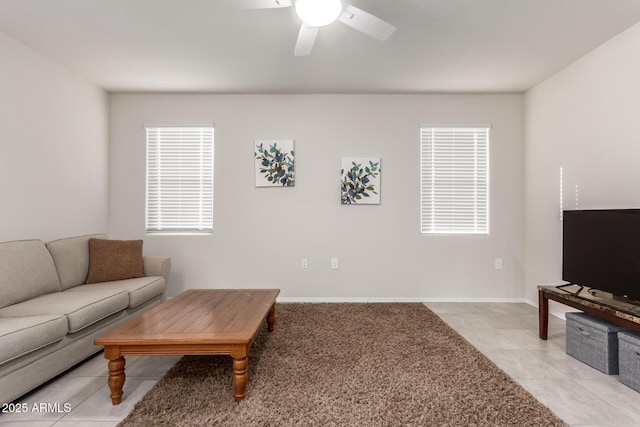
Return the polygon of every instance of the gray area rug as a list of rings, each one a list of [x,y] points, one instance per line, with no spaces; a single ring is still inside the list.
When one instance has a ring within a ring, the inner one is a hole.
[[[231,357],[225,356],[185,356],[150,390],[119,425],[126,426],[566,426],[562,421],[422,304],[276,304],[276,331],[267,334],[265,326],[258,333],[249,353],[249,376],[246,399],[238,405],[233,397]]]

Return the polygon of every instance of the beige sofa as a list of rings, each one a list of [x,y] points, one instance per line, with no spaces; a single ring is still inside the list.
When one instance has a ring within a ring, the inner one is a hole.
[[[108,331],[165,300],[167,281],[171,266],[170,258],[160,257],[143,257],[144,277],[89,284],[85,284],[89,270],[89,237],[107,239],[104,234],[61,239],[47,243],[37,240],[25,240],[0,243],[0,403],[8,403],[102,349],[94,344],[94,340]]]

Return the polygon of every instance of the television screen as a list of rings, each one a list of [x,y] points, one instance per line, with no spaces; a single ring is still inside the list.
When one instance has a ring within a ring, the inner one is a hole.
[[[640,300],[640,209],[618,209],[614,210],[576,210],[563,212],[563,248],[562,279],[568,282],[608,292],[635,300]]]

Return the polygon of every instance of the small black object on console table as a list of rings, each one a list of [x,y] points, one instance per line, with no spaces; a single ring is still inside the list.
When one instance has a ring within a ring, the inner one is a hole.
[[[540,339],[546,340],[548,331],[549,300],[553,300],[605,320],[609,322],[635,331],[640,332],[640,303],[636,303],[613,298],[608,294],[604,296],[595,296],[588,290],[577,285],[561,285],[563,287],[538,285],[539,311],[539,335]]]

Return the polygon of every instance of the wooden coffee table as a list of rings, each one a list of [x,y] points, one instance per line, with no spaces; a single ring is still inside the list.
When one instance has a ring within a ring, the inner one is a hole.
[[[180,294],[110,332],[96,340],[94,344],[104,346],[104,357],[108,359],[110,396],[114,406],[121,402],[125,377],[125,355],[230,355],[233,359],[233,380],[236,402],[242,401],[246,394],[246,390],[249,347],[262,322],[266,317],[269,332],[273,331],[275,323],[275,301],[280,289],[212,290],[198,290],[192,289]]]

